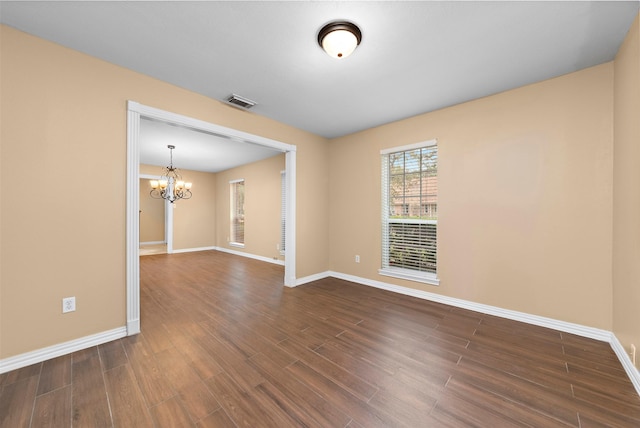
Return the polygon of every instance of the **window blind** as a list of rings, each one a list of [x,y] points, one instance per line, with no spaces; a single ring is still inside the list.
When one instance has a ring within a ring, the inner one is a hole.
[[[412,146],[404,150],[382,152],[382,265],[381,274],[399,273],[409,277],[424,278],[436,278],[437,268],[437,202],[438,190],[437,167],[438,155],[436,142],[430,142],[420,146]]]

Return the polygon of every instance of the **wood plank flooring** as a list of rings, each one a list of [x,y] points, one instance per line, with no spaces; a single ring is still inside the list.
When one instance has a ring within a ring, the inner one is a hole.
[[[292,289],[282,287],[283,267],[223,253],[208,251],[193,253],[141,257],[141,298],[142,334],[126,338],[0,375],[0,427],[397,427],[640,427],[640,399],[608,344],[555,331],[387,292],[335,279],[325,279]]]

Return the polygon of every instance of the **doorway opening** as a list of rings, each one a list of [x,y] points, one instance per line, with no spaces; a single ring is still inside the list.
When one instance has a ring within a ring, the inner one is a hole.
[[[150,187],[149,180],[159,180],[161,177],[157,175],[145,174],[139,174],[140,203],[139,210],[139,246],[140,256],[160,254],[173,254],[173,213],[169,208],[169,204],[166,200],[152,198],[148,192]]]
[[[181,115],[143,105],[133,101],[128,101],[127,138],[127,172],[126,235],[126,273],[127,307],[127,335],[140,333],[140,265],[139,254],[140,232],[139,227],[140,205],[140,165],[139,142],[141,118],[163,121],[167,123],[213,134],[236,142],[253,144],[277,150],[285,154],[286,187],[285,262],[283,285],[291,287],[296,286],[295,262],[295,240],[296,218],[295,214],[296,198],[296,146]]]

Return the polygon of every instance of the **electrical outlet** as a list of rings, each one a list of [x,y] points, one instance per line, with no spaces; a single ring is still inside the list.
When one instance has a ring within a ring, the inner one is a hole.
[[[62,313],[66,313],[75,311],[76,309],[76,304],[75,297],[69,297],[67,298],[63,298],[62,301]]]
[[[631,344],[630,347],[630,355],[633,365],[636,366],[636,346],[633,344]]]
[[[355,261],[356,263],[360,263],[360,257],[359,255],[355,255]]]

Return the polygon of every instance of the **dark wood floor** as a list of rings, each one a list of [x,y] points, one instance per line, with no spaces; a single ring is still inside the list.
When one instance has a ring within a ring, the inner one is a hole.
[[[142,334],[0,375],[0,426],[5,427],[301,427],[506,427],[511,426],[640,427],[640,400],[608,344],[580,337],[442,305],[334,279],[325,279],[293,289],[282,288],[283,267],[209,250],[198,253],[148,256],[141,259]]]

